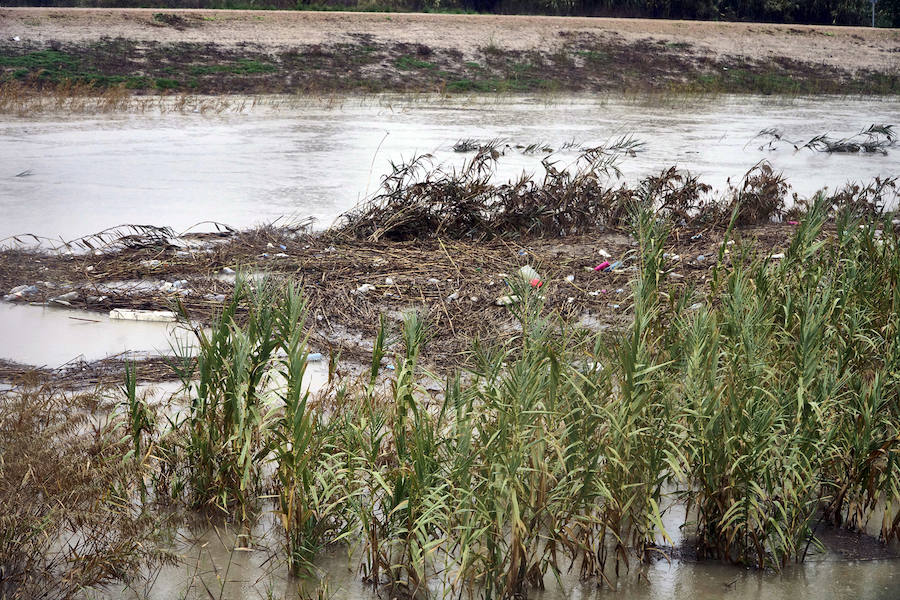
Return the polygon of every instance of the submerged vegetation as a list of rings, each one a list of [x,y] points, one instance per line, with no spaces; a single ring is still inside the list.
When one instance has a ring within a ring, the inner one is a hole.
[[[556,281],[539,288],[509,277],[515,333],[508,341],[476,340],[461,369],[431,374],[420,361],[433,331],[427,314],[407,311],[397,331],[382,318],[366,373],[354,379],[333,373],[324,391],[310,394],[307,381],[306,303],[296,283],[240,277],[209,331],[196,328],[197,358],[183,349],[172,363],[188,390],[187,405],[173,417],[157,418],[135,399],[133,372],[126,381],[119,455],[112,479],[95,479],[90,487],[146,494],[141,513],[150,519],[160,504],[199,508],[242,522],[253,522],[264,511],[275,510],[284,548],[278,555],[296,575],[314,572],[317,555],[339,544],[359,557],[363,579],[398,596],[425,597],[450,593],[479,598],[517,598],[570,570],[606,586],[640,562],[687,552],[760,568],[780,569],[818,550],[817,533],[823,526],[876,527],[883,542],[900,538],[900,380],[897,375],[900,358],[900,239],[890,219],[849,204],[837,209],[821,194],[807,205],[783,258],[760,255],[748,241],[731,237],[743,209],[737,199],[712,269],[709,295],[673,284],[668,247],[674,213],[657,210],[647,189],[623,207],[622,220],[631,227],[637,243],[630,286],[631,321],[604,332],[588,331],[545,303]],[[4,393],[2,427],[11,428],[24,396]],[[22,479],[10,471],[13,455],[3,446],[2,480],[6,486]],[[7,544],[5,563],[23,560],[18,546]],[[29,440],[12,431],[4,440]]]

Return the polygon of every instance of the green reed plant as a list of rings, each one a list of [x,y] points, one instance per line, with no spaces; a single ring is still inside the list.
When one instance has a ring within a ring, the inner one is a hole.
[[[276,311],[276,336],[284,356],[276,363],[275,368],[284,380],[282,390],[277,393],[281,401],[275,410],[279,415],[271,425],[268,445],[275,462],[275,479],[278,502],[278,512],[285,535],[288,565],[293,574],[311,574],[315,557],[327,544],[339,542],[352,531],[346,489],[348,471],[341,460],[342,451],[335,442],[335,430],[342,422],[337,418],[328,423],[320,412],[310,406],[310,393],[304,377],[307,365],[306,336],[304,332],[306,305],[298,288],[290,285],[285,287]]]
[[[265,280],[249,284],[244,276],[237,276],[233,293],[209,332],[195,326],[196,361],[190,360],[191,347],[177,348],[181,364],[174,367],[187,388],[191,390],[190,404],[184,419],[177,424],[178,429],[185,432],[182,449],[192,502],[196,506],[214,506],[229,512],[236,507],[242,519],[248,516],[260,491],[260,465],[267,452],[264,442],[264,417],[263,394],[272,360],[279,344],[276,328],[278,308],[271,298],[274,284]]]

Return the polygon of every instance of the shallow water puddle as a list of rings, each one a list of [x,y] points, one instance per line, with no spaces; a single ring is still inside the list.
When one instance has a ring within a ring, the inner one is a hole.
[[[788,598],[792,600],[896,600],[900,595],[900,560],[850,561],[827,559],[789,566],[780,574],[746,569],[716,562],[660,561],[650,565],[634,566],[617,579],[616,590],[599,589],[595,582],[578,581],[576,565],[572,573],[562,574],[558,583],[551,574],[545,577],[546,591],[530,590],[529,598],[544,600],[597,600],[615,598],[634,600],[772,600]],[[250,542],[245,538],[238,538],[231,529],[212,529],[185,536],[175,550],[181,561],[181,565],[164,567],[152,583],[130,590],[110,589],[106,598],[159,598],[208,599],[207,589],[212,589],[224,600],[271,598],[293,599],[327,597],[333,600],[375,600],[389,596],[376,594],[372,587],[361,581],[355,559],[340,550],[322,556],[316,561],[318,580],[299,580],[289,576],[282,560],[271,557],[280,541],[272,536]],[[440,589],[433,589],[434,597],[441,597]]]
[[[55,368],[77,359],[92,361],[127,352],[142,354],[169,354],[173,344],[190,342],[193,334],[182,326],[171,323],[141,322],[113,320],[104,314],[86,311],[0,302],[0,331],[3,335],[0,347],[0,358],[28,365]]]
[[[499,160],[498,180],[514,178],[524,171],[541,175],[542,152],[525,154],[515,145],[545,144],[557,150],[551,157],[557,168],[568,166],[578,154],[573,150],[560,150],[567,141],[595,147],[629,134],[646,143],[642,151],[621,161],[622,174],[630,182],[674,165],[699,174],[702,180],[721,190],[729,177],[736,184],[747,170],[764,158],[784,173],[801,198],[825,186],[837,188],[849,180],[867,182],[876,176],[896,175],[900,147],[882,154],[827,154],[780,145],[773,152],[760,148],[767,140],[754,138],[763,129],[778,128],[787,139],[802,141],[826,132],[834,138],[852,135],[874,123],[897,123],[900,114],[891,99],[724,97],[674,102],[662,98],[644,103],[621,98],[561,97],[548,101],[523,98],[459,98],[412,101],[383,97],[345,101],[336,109],[314,104],[277,109],[257,108],[250,113],[213,116],[188,114],[6,117],[0,124],[0,239],[28,232],[51,238],[71,239],[124,223],[166,225],[180,231],[210,219],[241,228],[282,218],[316,216],[319,228],[329,226],[335,217],[378,188],[380,177],[391,169],[389,165],[426,152],[457,167],[473,154],[454,153],[451,148],[459,139],[503,140],[511,146]]]

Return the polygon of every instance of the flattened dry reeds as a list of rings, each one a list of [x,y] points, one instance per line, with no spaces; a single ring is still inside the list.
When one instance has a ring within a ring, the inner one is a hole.
[[[499,237],[553,236],[571,235],[605,226],[613,227],[621,224],[626,206],[634,199],[634,192],[623,186],[618,187],[609,181],[610,175],[617,175],[616,160],[622,153],[631,149],[636,143],[628,137],[607,146],[583,150],[574,170],[560,169],[548,158],[543,159],[544,177],[540,184],[525,175],[515,181],[500,185],[492,182],[499,153],[494,145],[479,146],[475,155],[459,170],[446,170],[433,164],[431,155],[423,155],[403,164],[394,164],[391,172],[382,179],[383,191],[342,216],[332,234],[376,241],[381,239],[400,240],[446,237],[457,239],[485,239]]]
[[[815,136],[804,143],[800,141],[791,141],[784,138],[784,133],[777,129],[764,129],[756,137],[768,138],[769,141],[759,148],[771,150],[775,148],[779,142],[784,142],[792,145],[795,150],[809,149],[813,151],[831,153],[874,153],[887,154],[888,150],[897,144],[897,136],[893,125],[885,124],[874,124],[850,137],[834,139],[827,134]]]
[[[58,599],[79,597],[85,588],[98,588],[116,581],[127,580],[142,567],[163,557],[154,544],[161,518],[144,511],[133,495],[136,479],[132,461],[125,459],[130,445],[122,440],[123,430],[117,420],[97,419],[99,424],[91,423],[106,412],[98,409],[96,393],[61,394],[46,387],[29,386],[19,390],[0,392],[0,527],[0,596],[7,598],[39,598]]]

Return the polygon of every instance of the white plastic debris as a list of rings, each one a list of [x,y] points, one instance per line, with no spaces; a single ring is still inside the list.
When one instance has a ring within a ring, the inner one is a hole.
[[[309,353],[307,356],[307,362],[318,362],[323,360],[324,358],[323,354],[316,352],[312,352],[314,353]]]
[[[152,259],[148,260],[141,260],[140,265],[146,268],[156,268],[162,264],[160,260],[156,259]]]
[[[701,309],[703,306],[703,304],[698,302],[693,304],[689,307],[689,310],[694,311]]]
[[[21,40],[21,38],[19,36],[15,36],[11,39],[16,42],[22,41]]]
[[[221,269],[221,273],[225,275],[233,275],[235,274],[235,270],[231,268],[226,266]]]
[[[534,268],[529,265],[525,265],[519,269],[518,274],[521,278],[527,282],[529,282],[536,279],[540,281],[540,276]]]
[[[117,309],[112,309],[109,314],[109,319],[157,322],[176,322],[177,316],[173,311],[157,310],[140,310],[119,308]]]
[[[697,256],[696,259],[698,262],[702,262],[706,259],[705,255],[701,254]]]
[[[457,300],[459,297],[459,292],[455,292],[446,297],[446,301],[450,302],[451,301]]]
[[[3,300],[13,302],[22,300],[26,297],[38,293],[38,288],[34,285],[20,285],[11,289],[7,295],[3,296]]]
[[[601,249],[597,251],[599,255],[604,258],[611,258],[612,256],[609,252],[604,249]]]
[[[495,302],[496,305],[501,306],[507,306],[516,303],[520,301],[519,297],[515,295],[505,295],[498,298]]]
[[[672,273],[669,273],[668,277],[672,279],[683,279],[684,277],[682,274],[674,272],[670,272]]]
[[[278,252],[280,253],[277,253],[272,257],[277,258],[285,258],[289,257],[289,255],[283,252]]]
[[[785,257],[785,253],[781,252],[783,253],[780,253],[774,254],[769,257],[771,259],[777,260],[784,259]]]
[[[388,277],[386,277],[384,281],[385,285],[394,285],[394,281],[392,278]]]
[[[434,278],[430,278],[426,281],[430,284],[437,284],[441,282],[438,279]]]
[[[573,274],[569,274],[571,275],[566,276],[565,280],[570,283],[573,283],[575,279],[575,277]]]
[[[374,285],[366,283],[361,285],[357,289],[356,287],[355,293],[360,294],[365,294],[376,290],[376,287]]]
[[[478,296],[474,296],[474,295],[469,297],[470,301],[474,303],[477,302],[478,302],[479,298]]]

